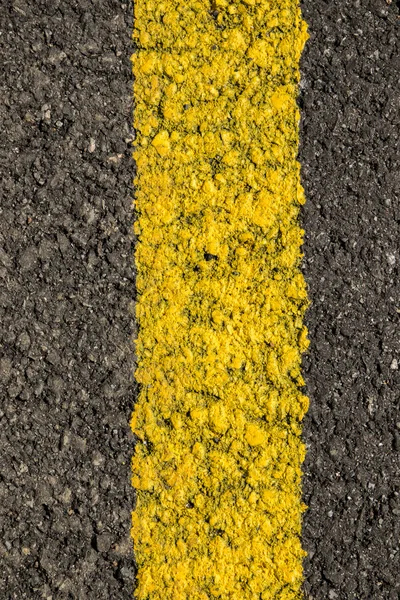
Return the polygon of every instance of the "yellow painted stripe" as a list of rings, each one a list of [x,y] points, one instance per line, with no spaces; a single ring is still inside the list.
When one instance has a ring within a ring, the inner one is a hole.
[[[308,302],[306,288],[300,269],[302,235],[298,220],[300,206],[304,201],[297,156],[299,114],[296,103],[300,54],[307,36],[297,0],[211,0],[136,0],[134,36],[140,49],[133,55],[136,143],[136,231],[139,240],[136,252],[138,298],[137,381],[142,385],[131,423],[138,440],[132,466],[138,504],[133,514],[132,534],[138,569],[137,597],[141,600],[274,599],[286,600],[301,598],[303,552],[299,538],[301,527],[301,465],[304,455],[300,424],[309,402],[302,392],[301,355],[308,343],[303,317]]]

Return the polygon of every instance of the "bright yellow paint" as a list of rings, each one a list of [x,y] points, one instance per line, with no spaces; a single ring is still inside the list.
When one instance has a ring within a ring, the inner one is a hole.
[[[139,600],[275,599],[290,600],[301,598],[303,552],[299,539],[301,527],[301,466],[305,451],[301,438],[301,422],[309,403],[302,393],[301,354],[309,345],[302,317],[309,301],[300,268],[303,232],[297,219],[303,199],[297,156],[299,111],[296,105],[300,55],[308,34],[296,0],[213,0],[213,4],[192,0],[136,0],[134,36],[140,50],[133,56],[136,142],[136,232],[139,238],[136,253],[138,298],[137,381],[142,384],[131,427],[139,439],[132,464],[137,503],[131,526],[139,572],[136,595]]]

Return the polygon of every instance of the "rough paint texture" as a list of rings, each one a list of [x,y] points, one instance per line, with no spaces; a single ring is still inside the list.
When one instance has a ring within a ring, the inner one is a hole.
[[[302,317],[307,304],[306,286],[299,268],[303,232],[298,223],[298,212],[304,200],[297,161],[299,113],[296,104],[299,59],[307,34],[296,0],[230,2],[156,2],[140,0],[136,5],[135,33],[139,50],[133,58],[135,80],[136,182],[138,297],[137,314],[140,330],[136,343],[138,358],[136,378],[142,386],[131,424],[139,441],[133,461],[133,484],[138,492],[132,527],[138,571],[137,599],[206,600],[210,598],[290,600],[301,597],[303,552],[299,539],[303,508],[300,485],[304,446],[301,440],[301,421],[309,402],[302,392],[301,353],[309,345]]]

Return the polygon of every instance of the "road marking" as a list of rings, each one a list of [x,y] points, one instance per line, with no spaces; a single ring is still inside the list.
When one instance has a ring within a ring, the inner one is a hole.
[[[137,491],[137,505],[132,517],[132,533],[138,570],[136,595],[139,600],[275,599],[286,600],[301,598],[303,548],[300,543],[301,517],[304,507],[301,500],[301,464],[306,453],[301,437],[301,422],[309,403],[302,391],[301,354],[309,345],[303,317],[308,302],[305,283],[299,267],[303,232],[297,219],[304,200],[297,159],[299,111],[296,104],[300,55],[308,34],[296,0],[213,0],[212,4],[196,1],[136,1],[134,36],[140,49],[133,55],[136,144],[136,230],[138,241],[136,252],[139,332],[136,343],[138,362],[135,379],[142,385],[131,423],[138,440],[132,463],[132,482]]]

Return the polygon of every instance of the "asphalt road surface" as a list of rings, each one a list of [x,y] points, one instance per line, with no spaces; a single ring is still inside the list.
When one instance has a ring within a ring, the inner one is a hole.
[[[1,82],[0,217],[0,598],[7,600],[39,599],[120,600],[132,598],[135,572],[129,533],[134,496],[130,486],[130,458],[134,448],[128,422],[136,392],[133,376],[134,241],[131,234],[134,164],[132,160],[131,4],[112,0],[3,0],[0,22]],[[305,564],[305,595],[308,600],[398,600],[400,596],[400,416],[399,395],[400,239],[399,235],[400,155],[399,151],[400,99],[400,22],[398,5],[380,0],[303,1],[303,10],[311,35],[302,58],[300,163],[307,199],[302,218],[306,234],[304,268],[312,304],[306,317],[312,345],[304,360],[304,372],[311,403],[304,434],[308,449],[305,466],[304,501],[310,506],[304,518],[303,544],[309,554]]]

